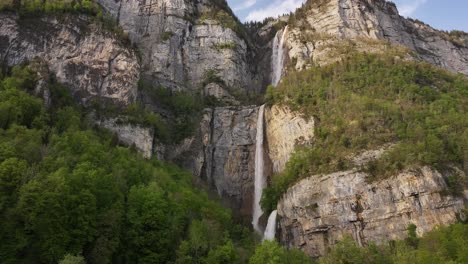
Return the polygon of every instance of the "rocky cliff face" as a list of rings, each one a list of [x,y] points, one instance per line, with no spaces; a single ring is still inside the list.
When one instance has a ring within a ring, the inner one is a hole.
[[[200,126],[193,137],[185,140],[180,145],[167,147],[164,153],[165,158],[181,165],[192,172],[194,176],[204,181],[215,190],[228,206],[234,209],[237,214],[247,219],[251,214],[253,202],[253,184],[255,161],[255,139],[257,126],[258,106],[231,106],[229,107],[219,107],[205,110]]]
[[[192,138],[187,139],[177,146],[169,147],[164,154],[166,158],[184,166],[191,171],[197,177],[203,180],[213,187],[224,200],[242,216],[249,220],[252,213],[257,125],[258,107],[254,106],[230,106],[205,110],[201,123],[200,128]],[[265,108],[265,136],[266,140],[264,148],[265,154],[265,171],[266,177],[283,170],[287,161],[294,150],[295,146],[308,144],[313,137],[314,129],[314,121],[303,118],[299,113],[291,111],[287,106],[274,106]]]
[[[302,69],[315,64],[326,64],[336,59],[336,54],[329,56],[331,52],[345,54],[347,49],[340,51],[336,49],[341,45],[342,40],[353,40],[353,49],[356,48],[368,51],[381,49],[376,44],[368,41],[373,40],[387,41],[391,43],[404,46],[415,52],[419,59],[447,69],[454,72],[468,74],[468,46],[466,42],[454,39],[451,35],[433,28],[421,22],[403,18],[399,14],[394,3],[383,0],[324,0],[320,1],[309,1],[303,9],[295,15],[293,21],[289,26],[288,41],[289,57],[295,69]],[[365,49],[371,45],[371,49]]]
[[[296,146],[307,145],[314,136],[314,122],[312,119],[308,120],[302,117],[299,113],[291,111],[288,107],[275,105],[270,108],[267,108],[265,112],[266,134],[269,157],[272,163],[272,173],[278,173],[283,171],[286,163],[289,159]]]
[[[67,85],[78,98],[85,104],[94,98],[107,99],[117,105],[127,105],[135,101],[137,94],[137,85],[140,69],[136,55],[133,51],[127,48],[111,34],[103,30],[97,25],[92,23],[85,17],[70,17],[59,20],[55,18],[46,18],[30,20],[26,19],[19,19],[16,15],[5,13],[0,13],[0,55],[2,66],[12,66],[31,61],[36,58],[46,62],[48,68],[56,77],[58,81]]]
[[[144,77],[160,85],[177,90],[183,90],[187,89],[196,90],[210,83],[206,75],[214,74],[221,79],[226,90],[233,89],[246,92],[259,90],[262,82],[262,77],[253,75],[249,61],[252,55],[245,39],[241,37],[235,19],[224,9],[210,0],[193,1],[189,0],[132,0],[128,1],[101,0],[97,1],[117,19],[122,27],[128,34],[133,43],[137,45],[143,55],[143,71]]]
[[[339,172],[328,175],[318,175],[312,176],[299,182],[289,189],[278,205],[280,241],[288,246],[299,248],[311,256],[324,255],[328,247],[333,245],[345,235],[350,235],[361,245],[365,245],[371,242],[381,243],[385,241],[403,239],[407,237],[407,228],[409,224],[416,224],[418,236],[429,231],[439,225],[447,225],[457,222],[458,217],[463,216],[464,202],[463,198],[450,196],[446,194],[447,187],[442,174],[435,170],[427,167],[409,170],[383,181],[370,184],[366,182],[366,174],[356,171]]]
[[[99,121],[97,124],[109,130],[117,135],[121,143],[128,146],[135,146],[138,151],[142,153],[145,158],[152,158],[153,146],[154,132],[152,128],[148,128],[136,125],[132,125],[125,122],[121,121],[117,118]]]

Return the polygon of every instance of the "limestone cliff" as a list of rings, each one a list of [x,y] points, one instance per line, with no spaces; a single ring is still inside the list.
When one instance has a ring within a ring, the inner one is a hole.
[[[138,151],[142,153],[145,158],[152,158],[153,146],[154,132],[152,128],[148,128],[137,125],[128,124],[125,119],[121,120],[117,118],[112,118],[114,119],[109,119],[98,122],[98,126],[99,125],[109,130],[117,135],[121,143],[128,146],[135,146]]]
[[[252,50],[247,41],[237,20],[230,13],[228,7],[211,0],[194,1],[190,0],[131,0],[127,1],[119,0],[97,0],[101,5],[117,19],[120,25],[129,36],[133,43],[137,45],[142,54],[142,72],[145,78],[157,84],[177,90],[197,90],[210,83],[208,76],[215,74],[222,81],[225,90],[255,91],[259,90],[263,81],[262,76],[253,74],[255,66],[249,63],[252,57]]]
[[[385,241],[403,239],[407,236],[407,228],[409,224],[416,224],[418,236],[431,230],[439,225],[447,225],[457,222],[458,217],[464,217],[462,211],[465,207],[464,199],[446,194],[447,187],[444,178],[441,173],[428,167],[424,167],[416,169],[409,170],[382,181],[370,184],[366,182],[366,175],[358,170],[339,172],[328,175],[314,175],[299,182],[289,189],[278,205],[280,241],[288,246],[299,248],[308,254],[314,256],[324,255],[328,247],[333,245],[345,235],[351,235],[361,245],[365,245],[371,242],[381,243]]]
[[[205,110],[200,126],[195,135],[176,146],[168,147],[164,152],[165,159],[174,161],[188,169],[195,175],[212,186],[231,208],[235,209],[238,214],[248,219],[252,213],[256,141],[258,110],[257,106],[229,106]],[[275,106],[265,108],[265,131],[266,141],[264,146],[265,156],[265,168],[267,177],[284,169],[285,164],[294,150],[295,146],[308,144],[313,137],[314,129],[314,121],[303,118],[299,113],[291,111],[287,106]]]
[[[65,17],[60,19],[49,17],[38,19],[20,19],[17,15],[6,13],[0,13],[0,57],[2,66],[12,66],[31,61],[37,57],[46,62],[50,72],[56,76],[57,80],[71,88],[74,95],[82,101],[85,105],[94,98],[106,99],[117,105],[127,105],[135,101],[137,94],[137,84],[139,77],[140,67],[135,52],[125,47],[122,42],[86,17]]]
[[[292,67],[299,70],[314,65],[327,64],[336,60],[340,55],[345,55],[348,48],[370,52],[381,49],[382,43],[378,44],[372,41],[378,40],[404,46],[415,52],[416,58],[447,69],[454,72],[468,74],[468,44],[462,39],[458,39],[447,33],[437,30],[419,21],[403,18],[399,13],[394,3],[383,0],[322,0],[320,1],[308,1],[305,6],[293,15],[288,26],[287,42],[288,56]],[[343,47],[343,39],[350,43],[350,47]]]
[[[286,163],[289,159],[296,146],[307,145],[314,136],[314,121],[303,118],[299,113],[291,111],[288,107],[275,105],[265,111],[265,115],[266,129],[266,133],[269,157],[272,163],[272,173],[278,173],[283,171]]]

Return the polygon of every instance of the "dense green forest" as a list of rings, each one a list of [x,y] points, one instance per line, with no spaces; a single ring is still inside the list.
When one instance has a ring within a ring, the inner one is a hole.
[[[117,145],[116,137],[107,131],[95,128],[88,112],[74,102],[64,87],[57,83],[51,83],[52,107],[45,108],[42,100],[32,95],[35,84],[35,74],[27,67],[15,67],[9,76],[0,81],[0,240],[0,258],[3,263],[56,263],[64,259],[68,261],[84,258],[89,263],[246,263],[256,243],[253,234],[246,228],[233,223],[229,212],[218,203],[209,200],[207,194],[193,187],[191,175],[171,165],[155,160],[146,160],[130,148]]]
[[[267,211],[271,211],[287,188],[302,178],[317,174],[328,173],[350,169],[355,166],[351,161],[352,155],[365,150],[377,149],[387,145],[393,146],[382,158],[361,168],[369,173],[369,181],[381,179],[413,166],[429,165],[452,173],[448,178],[449,192],[454,195],[460,195],[468,184],[468,179],[448,166],[456,166],[468,173],[468,121],[467,117],[468,99],[468,81],[465,76],[453,74],[425,63],[402,60],[405,55],[391,48],[385,54],[369,54],[357,53],[351,54],[340,62],[299,72],[292,72],[285,77],[277,88],[269,87],[266,97],[268,103],[285,104],[311,118],[316,122],[315,137],[311,146],[298,148],[289,161],[284,172],[273,177],[271,186],[265,190],[262,204]]]

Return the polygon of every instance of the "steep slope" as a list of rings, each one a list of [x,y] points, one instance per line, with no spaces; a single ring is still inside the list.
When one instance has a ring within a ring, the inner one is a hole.
[[[297,148],[282,173],[273,176],[271,184],[266,190],[262,204],[269,210],[278,210],[280,240],[284,245],[301,249],[310,255],[317,256],[326,254],[328,248],[349,235],[361,246],[373,243],[384,244],[389,240],[406,239],[408,226],[414,225],[419,236],[441,225],[446,225],[466,220],[465,208],[468,197],[467,157],[468,129],[466,114],[468,80],[465,76],[451,74],[428,64],[402,60],[402,55],[397,50],[389,49],[380,54],[365,54],[354,51],[341,61],[324,67],[317,67],[289,74],[278,87],[269,90],[268,96],[270,103],[284,104],[313,118],[315,132],[308,145]]]
[[[115,105],[126,106],[137,100],[137,85],[140,73],[140,66],[135,52],[124,45],[115,35],[108,32],[100,25],[95,23],[88,17],[64,17],[60,19],[56,17],[30,18],[19,18],[16,14],[6,13],[0,13],[0,50],[1,66],[8,67],[31,61],[36,58],[45,62],[51,73],[55,75],[58,81],[68,85],[74,95],[87,105],[94,99],[102,99],[102,104],[106,100]]]
[[[232,14],[225,1],[219,1],[205,0],[201,1],[183,0],[165,0],[161,1],[145,0],[118,1],[110,0],[98,0],[98,2],[118,20],[119,24],[129,36],[133,43],[137,45],[142,55],[142,72],[144,77],[151,82],[176,90],[199,90],[211,83],[207,79],[210,73],[216,74],[223,83],[223,87],[228,94],[234,90],[253,93],[259,91],[264,80],[262,74],[255,74],[255,67],[251,62],[253,51],[243,30],[242,26]]]
[[[287,246],[298,248],[312,256],[322,256],[326,254],[328,248],[333,246],[345,236],[352,236],[359,246],[364,246],[371,243],[384,244],[390,240],[401,240],[406,238],[408,226],[413,223],[419,236],[440,226],[456,223],[460,219],[466,219],[463,210],[465,206],[464,198],[447,195],[447,185],[443,175],[439,172],[428,167],[403,172],[383,181],[370,184],[366,182],[367,175],[356,170],[352,171],[339,172],[327,175],[315,175],[301,181],[289,188],[278,205],[278,213],[281,217],[279,222],[280,230],[279,240]]]
[[[309,0],[295,13],[291,15],[288,25],[287,42],[288,57],[291,62],[291,66],[298,70],[315,65],[323,65],[337,60],[337,55],[342,56],[346,54],[346,47],[339,50],[343,40],[351,41],[351,49],[359,49],[372,52],[380,49],[370,40],[382,40],[397,45],[402,45],[415,52],[416,58],[452,71],[468,74],[468,48],[466,35],[462,34],[459,36],[436,30],[422,22],[404,18],[400,16],[394,3],[384,0]]]

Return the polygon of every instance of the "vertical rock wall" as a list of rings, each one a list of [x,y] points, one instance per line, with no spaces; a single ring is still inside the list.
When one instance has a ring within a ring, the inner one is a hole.
[[[406,238],[408,224],[415,224],[417,228],[417,234],[421,235],[440,225],[448,225],[456,222],[465,206],[464,197],[452,197],[446,193],[447,188],[444,178],[441,173],[428,167],[424,167],[419,169],[409,170],[382,181],[370,184],[366,182],[366,174],[356,171],[339,172],[328,175],[315,175],[300,181],[290,188],[284,195],[278,205],[278,214],[280,218],[280,241],[287,246],[299,248],[311,256],[317,256],[324,255],[328,247],[333,245],[345,235],[351,235],[359,245],[365,245],[371,242],[381,243],[391,240],[398,240]]]
[[[85,17],[63,17],[60,21],[56,18],[29,19],[25,18],[21,19],[17,16],[10,13],[0,13],[0,58],[3,66],[13,66],[31,61],[37,58],[47,63],[48,68],[56,77],[58,81],[71,88],[73,94],[86,104],[93,98],[105,99],[116,105],[127,105],[135,101],[137,94],[137,86],[140,68],[136,54],[111,34],[103,30],[99,25],[93,24]]]
[[[254,81],[251,65],[248,64],[252,52],[243,38],[230,27],[234,25],[227,26],[216,17],[211,16],[220,9],[209,0],[194,1],[184,0],[97,0],[101,5],[118,20],[120,25],[129,36],[133,43],[138,46],[142,56],[142,71],[145,78],[150,80],[157,84],[176,90],[199,90],[207,79],[207,74],[214,73],[219,77],[227,88],[245,92],[258,90],[259,83]],[[229,21],[236,21],[231,17]]]

